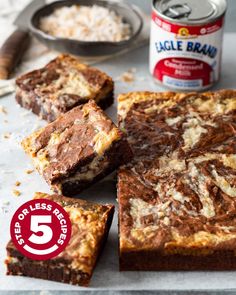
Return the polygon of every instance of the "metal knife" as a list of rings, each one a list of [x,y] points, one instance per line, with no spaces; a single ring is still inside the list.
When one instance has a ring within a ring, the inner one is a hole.
[[[26,6],[23,10],[18,16],[14,22],[17,28],[6,40],[0,49],[0,79],[9,79],[10,75],[16,66],[20,61],[29,44],[30,38],[28,26],[31,17],[34,12],[39,8],[45,4],[45,0],[33,0],[30,4]]]

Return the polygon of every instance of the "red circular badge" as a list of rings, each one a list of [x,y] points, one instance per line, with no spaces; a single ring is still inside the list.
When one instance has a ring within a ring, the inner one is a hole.
[[[12,240],[17,249],[23,254],[28,257],[35,260],[46,260],[54,257],[64,250],[64,249],[69,242],[71,235],[71,222],[68,214],[60,205],[53,201],[46,199],[34,199],[23,204],[15,213],[11,221],[10,231]]]

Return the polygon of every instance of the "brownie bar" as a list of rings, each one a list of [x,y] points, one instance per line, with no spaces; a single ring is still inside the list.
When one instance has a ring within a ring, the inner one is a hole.
[[[45,127],[34,133],[24,140],[22,144],[25,150],[31,157],[36,167],[55,192],[70,196],[76,194],[107,175],[121,165],[129,161],[132,157],[132,153],[125,136],[96,104],[92,99],[91,101],[81,106],[76,107]]]
[[[78,59],[69,55],[62,54],[50,62],[44,67],[25,74],[19,77],[16,81],[16,99],[19,104],[27,109],[31,109],[33,113],[38,115],[49,122],[53,121],[60,115],[79,105],[86,103],[89,99],[93,99],[100,106],[104,109],[110,106],[113,102],[113,96],[114,84],[111,78],[107,75],[99,70],[80,63]]]
[[[72,235],[69,243],[63,252],[53,259],[38,261],[27,258],[20,253],[11,241],[7,244],[7,254],[8,256],[6,260],[7,270],[7,275],[19,275],[32,277],[67,283],[75,285],[88,286],[90,280],[98,258],[106,241],[112,220],[114,211],[114,205],[101,205],[92,203],[82,200],[69,198],[59,195],[50,195],[42,193],[35,193],[35,199],[40,199],[45,198],[56,202],[62,206],[69,215],[72,225]]]
[[[180,94],[169,92],[165,93],[135,92],[122,95],[118,98],[119,125],[127,132],[127,137],[135,156],[130,163],[120,168],[118,176],[119,225],[120,270],[225,270],[236,269],[236,134],[236,91],[230,90],[223,90],[216,92]]]

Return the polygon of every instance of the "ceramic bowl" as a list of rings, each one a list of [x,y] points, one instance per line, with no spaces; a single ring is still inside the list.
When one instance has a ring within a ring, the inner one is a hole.
[[[35,37],[49,48],[62,52],[80,56],[90,56],[90,57],[111,55],[125,49],[136,39],[139,34],[141,30],[143,25],[143,21],[141,16],[135,7],[124,3],[115,1],[95,0],[64,0],[51,3],[42,7],[35,12],[32,17],[29,25],[31,31]],[[55,9],[65,6],[71,6],[76,4],[77,5],[89,6],[96,5],[106,7],[114,11],[123,18],[125,22],[129,23],[132,29],[132,33],[129,39],[123,41],[117,42],[103,42],[98,41],[94,42],[80,41],[72,39],[62,38],[52,36],[40,30],[39,26],[41,18],[52,14]]]

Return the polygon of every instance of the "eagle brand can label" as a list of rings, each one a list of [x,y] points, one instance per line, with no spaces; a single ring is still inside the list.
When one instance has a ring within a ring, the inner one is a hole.
[[[196,24],[192,20],[189,25],[186,18],[186,12],[192,11],[188,16],[193,12],[191,6],[185,7],[180,10],[180,5],[174,5],[168,12],[168,17],[164,17],[154,8],[152,14],[152,18],[150,44],[150,70],[155,79],[159,81],[168,87],[179,90],[202,90],[211,86],[219,79],[221,66],[222,45],[224,14],[214,20],[209,21],[202,24]],[[181,25],[180,21],[176,22],[176,15],[184,13],[185,22]],[[171,22],[171,16],[175,17]]]

